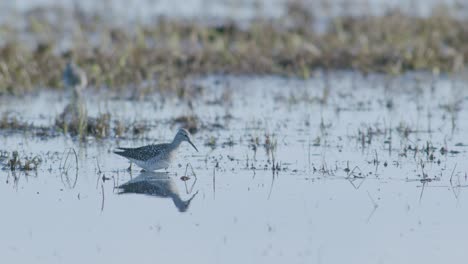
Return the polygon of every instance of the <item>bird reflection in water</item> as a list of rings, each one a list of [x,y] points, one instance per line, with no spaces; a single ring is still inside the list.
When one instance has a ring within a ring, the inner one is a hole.
[[[117,187],[120,191],[119,194],[131,193],[144,194],[157,197],[167,198],[171,198],[177,208],[181,212],[186,212],[188,209],[193,198],[194,199],[198,192],[194,193],[188,200],[183,200],[180,196],[175,183],[168,173],[162,172],[152,172],[144,171],[146,172],[141,172],[138,176],[123,184]]]

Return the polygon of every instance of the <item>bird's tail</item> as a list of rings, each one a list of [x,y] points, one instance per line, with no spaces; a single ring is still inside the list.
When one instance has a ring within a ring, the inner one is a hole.
[[[115,148],[117,149],[113,151],[114,154],[121,155],[121,157],[123,153],[129,149],[121,148]]]

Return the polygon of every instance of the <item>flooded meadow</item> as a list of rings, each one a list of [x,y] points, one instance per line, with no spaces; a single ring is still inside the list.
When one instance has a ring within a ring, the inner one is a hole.
[[[213,76],[192,80],[197,93],[190,99],[165,98],[156,94],[137,101],[100,94],[86,94],[86,104],[91,118],[110,113],[109,130],[106,138],[87,137],[84,141],[59,133],[45,132],[39,127],[51,127],[68,100],[63,94],[45,90],[34,96],[1,97],[1,112],[17,115],[18,123],[28,123],[28,130],[6,129],[1,134],[2,165],[0,189],[3,218],[1,246],[4,259],[19,263],[76,263],[99,261],[153,263],[157,260],[170,260],[178,263],[194,261],[208,263],[268,262],[321,263],[417,263],[459,262],[464,258],[465,224],[468,219],[466,194],[467,178],[467,102],[466,82],[455,77],[413,73],[397,77],[373,74],[365,76],[355,72],[318,72],[308,80],[274,77]],[[170,141],[180,126],[191,129],[198,152],[185,142],[179,150],[176,160],[167,171],[143,172],[112,152],[116,147],[133,147]],[[118,134],[120,125],[144,124],[143,133]]]
[[[468,256],[464,247],[468,241],[468,162],[468,83],[466,68],[468,29],[467,5],[462,1],[400,1],[242,0],[147,1],[88,1],[20,0],[0,2],[0,207],[2,211],[0,230],[0,252],[2,263],[423,263],[464,263]],[[144,171],[138,166],[163,169]],[[137,147],[167,143],[143,149]]]

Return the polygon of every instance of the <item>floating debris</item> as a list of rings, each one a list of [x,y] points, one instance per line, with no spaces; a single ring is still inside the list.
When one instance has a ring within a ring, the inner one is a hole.
[[[13,151],[11,154],[6,157],[5,158],[6,153],[2,153],[3,159],[3,160],[7,160],[5,165],[4,163],[3,170],[17,171],[15,170],[25,171],[29,171],[36,170],[38,167],[42,162],[42,161],[41,157],[37,156],[31,157],[20,157],[18,151]]]

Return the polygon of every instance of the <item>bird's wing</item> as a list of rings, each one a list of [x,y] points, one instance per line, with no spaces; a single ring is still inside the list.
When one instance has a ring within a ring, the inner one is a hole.
[[[139,160],[143,160],[144,161],[159,155],[161,154],[163,149],[164,149],[164,145],[168,145],[166,144],[161,144],[157,145],[150,145],[137,148],[121,148],[119,147],[118,149],[123,151],[114,151],[114,153],[127,158]]]

